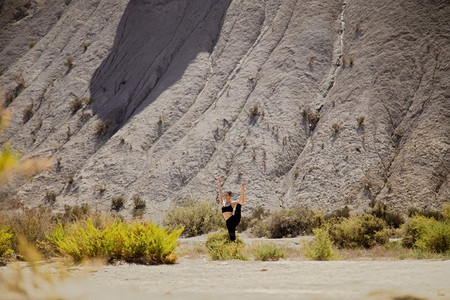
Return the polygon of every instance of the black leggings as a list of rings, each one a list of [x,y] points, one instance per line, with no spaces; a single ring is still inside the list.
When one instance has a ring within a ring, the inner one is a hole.
[[[237,204],[235,209],[235,213],[230,218],[226,220],[226,224],[229,234],[231,242],[236,240],[236,234],[235,232],[236,228],[240,222],[241,218],[241,204]]]

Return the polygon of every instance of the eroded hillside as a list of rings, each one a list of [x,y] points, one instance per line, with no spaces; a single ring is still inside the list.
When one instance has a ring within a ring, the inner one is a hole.
[[[123,215],[131,213],[132,198],[138,196],[147,202],[146,216],[158,220],[172,203],[191,197],[215,201],[217,192],[217,176],[224,178],[224,188],[238,192],[240,182],[247,182],[248,208],[261,206],[271,209],[299,204],[331,210],[348,204],[354,210],[363,209],[371,199],[384,201],[393,208],[404,209],[410,206],[437,208],[450,199],[449,171],[450,115],[450,7],[446,1],[336,1],[256,0],[252,1],[210,0],[133,0],[129,1],[93,0],[53,1],[30,1],[26,16],[18,18],[3,0],[2,18],[6,22],[0,38],[1,84],[5,105],[15,113],[10,127],[2,137],[27,156],[52,156],[55,166],[30,180],[16,179],[3,193],[3,205],[20,202],[30,206],[46,204],[60,210],[66,205],[86,203],[101,209],[110,209],[112,197],[123,195],[127,202]],[[56,202],[48,203],[47,192],[56,193]]]

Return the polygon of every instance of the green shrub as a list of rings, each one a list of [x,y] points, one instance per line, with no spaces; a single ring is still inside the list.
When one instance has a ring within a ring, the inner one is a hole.
[[[322,218],[313,211],[302,207],[295,207],[297,208],[277,211],[271,214],[266,218],[255,226],[252,232],[259,237],[277,238],[290,237],[294,237],[303,234],[310,234],[313,228],[320,226],[322,223]]]
[[[423,251],[426,251],[436,253],[450,253],[450,223],[446,222],[440,222],[433,219],[432,226],[426,227],[423,233],[417,241],[416,240],[415,246]]]
[[[327,220],[334,218],[349,218],[350,216],[350,208],[347,206],[344,207],[339,209],[338,209],[324,216],[324,219]]]
[[[65,226],[60,223],[56,229],[47,237],[48,240],[58,253],[71,257],[74,261],[78,262],[85,258],[103,257],[109,260],[123,260],[127,262],[149,264],[173,263],[177,261],[174,251],[177,244],[177,240],[183,229],[172,230],[172,231],[159,227],[152,223],[135,221],[128,224],[118,220],[110,224],[103,229],[100,229],[95,226],[91,219]]]
[[[230,241],[228,233],[226,230],[223,229],[219,232],[213,233],[207,236],[207,240],[205,244],[208,250],[208,252],[212,260],[233,260],[231,259],[247,260],[247,258],[242,252],[243,248],[245,247],[245,243],[237,236],[235,242]]]
[[[419,215],[419,216],[423,216],[427,218],[433,218],[438,221],[441,221],[445,219],[445,217],[441,212],[433,210],[427,209],[418,209],[413,207],[408,209],[408,217],[412,218],[413,217]]]
[[[403,232],[402,245],[410,248],[414,247],[424,251],[440,253],[447,253],[450,249],[450,223],[448,220],[444,221],[438,221],[433,218],[428,218],[421,215],[417,215],[403,225]]]
[[[314,236],[314,240],[304,246],[304,252],[305,256],[311,259],[316,260],[324,261],[325,260],[335,260],[339,258],[338,252],[334,248],[333,243],[329,234],[329,229],[326,227],[317,228],[313,229]]]
[[[282,249],[278,248],[275,244],[272,243],[264,245],[261,245],[255,248],[255,260],[266,261],[275,261],[285,257],[285,255]]]
[[[450,202],[448,202],[444,204],[442,209],[442,213],[444,217],[447,221],[450,221]]]
[[[359,247],[370,248],[378,244],[383,245],[389,240],[385,222],[381,219],[369,214],[363,214],[358,216],[353,216],[347,219],[342,219],[338,223],[332,224],[329,231],[332,239],[339,248],[357,248]]]
[[[75,261],[78,262],[85,258],[92,258],[101,256],[102,244],[103,238],[100,231],[93,224],[91,218],[86,221],[80,222],[65,226],[63,226],[60,222],[57,227],[51,234],[47,236],[48,240],[58,253],[69,256]]]
[[[214,203],[207,201],[195,201],[192,199],[184,202],[179,206],[172,208],[166,215],[164,221],[164,225],[173,228],[184,227],[183,235],[189,237],[208,233],[224,226],[223,218],[217,205]]]
[[[13,234],[11,234],[7,228],[3,227],[4,228],[0,228],[0,260],[4,259],[6,256],[13,253],[13,251],[14,250],[10,249],[11,244],[11,240],[13,236]]]
[[[177,258],[175,253],[175,249],[177,245],[177,240],[184,228],[171,230],[157,226],[153,223],[134,221],[128,224],[119,221],[114,224],[106,228],[103,233],[105,254],[108,258],[122,260],[129,262],[147,264],[171,264],[175,263]]]
[[[260,206],[258,207],[252,211],[252,213],[250,217],[246,216],[242,216],[239,224],[236,228],[237,232],[242,232],[247,230],[248,229],[252,229],[254,234],[257,234],[254,232],[258,231],[258,229],[254,230],[253,229],[258,226],[261,222],[261,221],[271,214],[265,211],[263,207]],[[261,236],[265,236],[264,231]]]
[[[392,212],[388,210],[387,206],[384,202],[373,200],[372,200],[369,205],[370,209],[369,213],[379,218],[384,220],[389,227],[395,228],[399,228],[405,221],[403,217],[397,212]]]

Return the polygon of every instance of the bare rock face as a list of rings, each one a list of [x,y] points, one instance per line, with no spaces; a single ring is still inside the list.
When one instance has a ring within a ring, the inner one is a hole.
[[[55,166],[26,181],[17,178],[3,193],[3,206],[17,198],[29,207],[45,204],[47,191],[58,194],[53,208],[57,210],[69,205],[85,203],[103,210],[110,210],[112,198],[123,194],[128,203],[122,213],[127,217],[133,209],[133,196],[146,201],[145,216],[159,221],[172,204],[191,197],[215,202],[217,195],[217,177],[222,176],[225,189],[238,192],[241,181],[247,184],[247,209],[262,206],[269,209],[287,208],[298,204],[330,211],[346,205],[355,210],[363,209],[371,199],[383,201],[401,211],[411,206],[437,208],[450,199],[449,171],[450,115],[450,8],[447,1],[335,1],[256,0],[252,1],[213,0],[142,0],[120,1],[102,0],[54,1],[33,2],[34,9],[23,19],[7,18],[0,39],[0,61],[4,71],[0,81],[5,106],[14,111],[14,119],[2,137],[27,156],[53,156]]]

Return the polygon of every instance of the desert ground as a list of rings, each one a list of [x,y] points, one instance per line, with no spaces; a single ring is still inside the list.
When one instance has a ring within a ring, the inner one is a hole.
[[[52,286],[53,291],[49,292],[49,287],[38,289],[29,288],[29,299],[49,299],[51,294],[55,299],[205,299],[426,299],[450,299],[450,260],[400,260],[361,258],[354,260],[344,260],[323,262],[289,258],[270,262],[255,261],[251,259],[247,261],[211,261],[206,254],[187,254],[182,250],[178,264],[151,266],[121,263],[110,265],[78,265],[69,268],[69,278]],[[180,239],[182,247],[192,248],[200,245],[204,237]],[[274,240],[278,245],[287,247],[292,246],[301,247],[301,238]],[[266,239],[243,238],[247,245],[266,242]],[[0,269],[0,274],[5,275],[13,270],[14,264]],[[15,295],[1,294],[0,299],[13,299]],[[17,280],[23,280],[27,277],[21,277]]]

